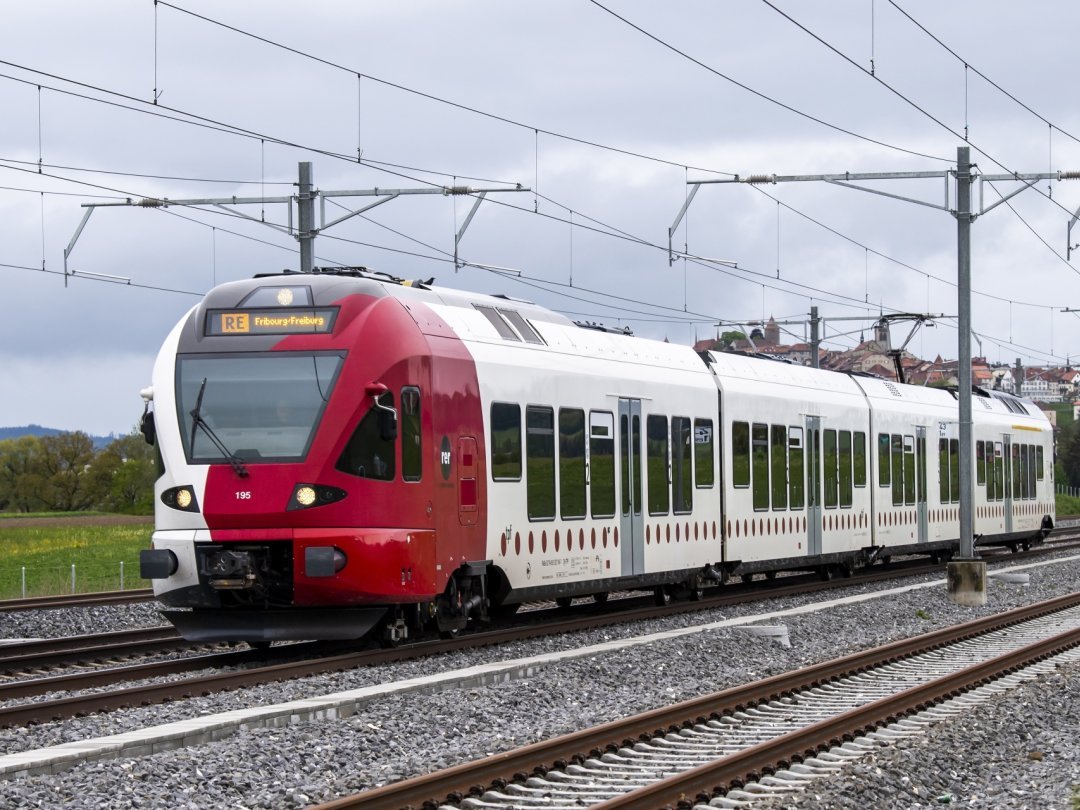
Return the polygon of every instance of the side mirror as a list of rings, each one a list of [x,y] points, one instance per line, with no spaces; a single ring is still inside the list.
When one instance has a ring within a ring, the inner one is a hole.
[[[398,433],[397,412],[391,408],[384,406],[379,406],[378,423],[380,438],[385,441],[391,441],[396,440]]]
[[[140,424],[140,430],[147,444],[152,445],[156,444],[156,423],[154,417],[154,412],[146,410],[142,416]]]
[[[398,415],[396,409],[391,406],[385,405],[380,402],[380,398],[386,394],[390,394],[390,390],[384,383],[372,382],[365,387],[365,393],[373,399],[373,407],[379,411],[377,422],[380,436],[383,441],[392,441],[396,439],[398,434]]]

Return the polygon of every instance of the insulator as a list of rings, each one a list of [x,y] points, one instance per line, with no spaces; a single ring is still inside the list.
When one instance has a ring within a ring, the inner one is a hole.
[[[444,187],[444,195],[467,195],[472,192],[468,186],[454,186],[452,187]]]
[[[1064,171],[1058,173],[1058,180],[1071,180],[1080,179],[1080,171]]]
[[[151,208],[161,207],[166,203],[162,200],[150,198],[143,198],[137,203],[138,207]]]
[[[748,176],[745,182],[751,184],[775,183],[775,175],[770,175],[761,174],[757,175],[752,175]]]

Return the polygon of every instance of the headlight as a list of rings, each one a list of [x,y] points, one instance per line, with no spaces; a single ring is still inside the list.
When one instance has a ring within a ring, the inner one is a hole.
[[[288,511],[311,508],[329,504],[342,500],[347,496],[347,492],[341,488],[302,483],[296,485],[286,507]]]
[[[182,511],[195,512],[200,512],[193,488],[189,485],[185,485],[168,489],[161,493],[161,501],[168,507]]]

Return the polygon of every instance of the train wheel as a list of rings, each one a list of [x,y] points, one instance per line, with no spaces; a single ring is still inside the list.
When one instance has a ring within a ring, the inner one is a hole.
[[[250,641],[246,643],[248,643],[251,648],[260,651],[265,651],[271,648],[272,642],[270,641]]]
[[[829,581],[833,579],[835,575],[835,572],[832,566],[826,565],[819,567],[818,572],[819,578],[824,581]]]
[[[701,601],[704,597],[704,593],[703,588],[699,587],[693,587],[689,589],[689,599],[694,602]]]
[[[748,585],[753,582],[753,573],[745,573],[741,575],[741,583]]]
[[[671,600],[670,594],[664,586],[657,586],[654,590],[654,601],[657,606],[662,607],[668,605]]]
[[[765,572],[765,579],[768,581],[774,581],[777,575],[777,571],[771,570]]]
[[[557,606],[561,609],[567,609],[571,607],[573,601],[571,597],[559,597],[555,600]]]
[[[451,640],[457,638],[461,632],[461,628],[452,628],[454,629],[440,630],[438,634],[440,639],[447,640]]]
[[[609,592],[599,592],[592,595],[593,600],[597,603],[603,604],[607,602],[609,598]]]

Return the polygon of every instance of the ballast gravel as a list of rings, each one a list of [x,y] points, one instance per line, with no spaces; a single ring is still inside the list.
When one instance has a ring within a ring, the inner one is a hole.
[[[455,688],[432,694],[407,694],[378,699],[347,718],[238,732],[219,742],[137,758],[121,758],[80,765],[56,775],[19,777],[0,782],[0,806],[15,808],[290,808],[301,807],[849,653],[864,648],[1074,591],[1080,578],[1080,561],[1064,561],[1031,570],[1029,586],[989,579],[987,605],[970,609],[951,604],[943,586],[782,619],[789,629],[791,648],[728,628],[543,666],[530,678],[483,688]],[[921,736],[878,751],[840,773],[772,806],[825,807],[926,807],[953,804],[969,807],[1071,809],[1080,796],[1079,673],[1075,667],[1023,686]],[[766,600],[740,608],[723,609],[272,685],[169,704],[0,732],[0,753],[29,750],[252,705],[266,705],[460,668],[741,616],[749,616],[888,587],[880,584],[846,589],[837,594]],[[42,611],[37,634],[69,634],[58,627],[47,627],[58,612]],[[94,630],[105,629],[99,616]]]

